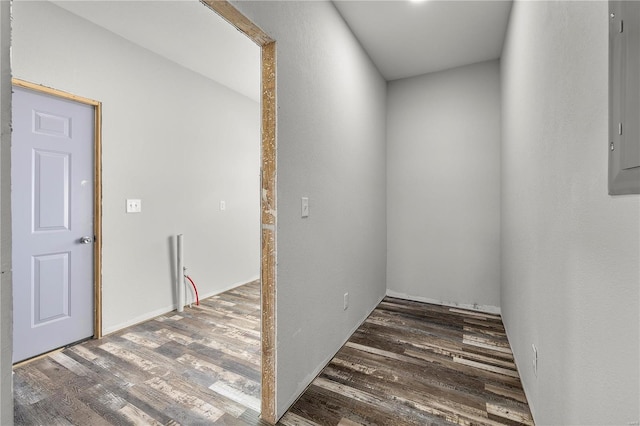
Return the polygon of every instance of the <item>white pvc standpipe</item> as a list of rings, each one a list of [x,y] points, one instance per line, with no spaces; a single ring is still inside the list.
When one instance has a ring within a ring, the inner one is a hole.
[[[179,312],[183,312],[185,303],[185,295],[183,271],[184,266],[183,249],[183,234],[177,234],[177,277],[176,281],[178,305],[177,310]]]

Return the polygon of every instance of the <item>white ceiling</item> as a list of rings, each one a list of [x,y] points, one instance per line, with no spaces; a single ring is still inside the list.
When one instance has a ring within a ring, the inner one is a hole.
[[[332,0],[336,7],[382,74],[388,81],[493,59],[500,57],[511,8],[511,0],[430,0],[418,3],[405,0]],[[59,6],[168,59],[220,83],[252,99],[259,101],[260,85],[260,49],[250,40],[197,0],[49,0]]]
[[[254,100],[259,102],[260,86],[260,51],[259,47],[216,14],[197,0],[156,1],[150,0],[137,1],[88,0],[78,1],[50,0],[55,4],[155,53],[224,85]]]
[[[501,53],[512,4],[511,0],[486,1],[433,0],[421,2],[412,2],[405,0],[379,1],[333,0],[338,10],[386,80],[394,80],[498,58]]]

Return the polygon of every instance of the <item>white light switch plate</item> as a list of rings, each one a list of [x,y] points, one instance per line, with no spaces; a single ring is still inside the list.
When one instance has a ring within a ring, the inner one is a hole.
[[[141,200],[139,199],[127,199],[126,202],[126,212],[129,213],[140,213],[141,211]]]
[[[306,218],[309,217],[309,198],[307,197],[302,197],[301,202],[301,216],[302,218]]]

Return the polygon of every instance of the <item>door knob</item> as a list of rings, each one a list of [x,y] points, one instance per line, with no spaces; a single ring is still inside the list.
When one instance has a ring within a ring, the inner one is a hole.
[[[80,238],[80,243],[83,244],[89,244],[93,242],[93,241],[92,237],[88,236],[85,236]]]

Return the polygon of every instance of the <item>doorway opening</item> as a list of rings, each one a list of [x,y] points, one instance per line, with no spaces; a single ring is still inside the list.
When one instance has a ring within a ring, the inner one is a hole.
[[[269,422],[275,422],[275,302],[276,272],[275,255],[276,231],[276,195],[275,178],[276,174],[275,103],[275,42],[231,5],[224,1],[202,1],[208,6],[247,36],[261,48],[261,65],[260,120],[261,124],[260,137],[260,226],[259,230],[260,244],[259,254],[261,291],[261,342],[262,385],[261,390],[261,414],[263,419]],[[135,295],[135,286],[126,289],[123,295],[126,299],[122,304],[123,311],[132,299],[137,303],[145,303],[144,297],[131,297],[130,292]],[[71,91],[64,83],[60,85],[36,78],[27,73],[16,73],[20,77],[43,84],[58,87]],[[97,332],[105,326],[107,333],[114,323],[105,324],[102,315],[97,315]],[[92,51],[100,50],[98,46],[91,46],[90,40],[77,40],[80,47]],[[103,97],[94,95],[90,92],[77,91],[80,93],[86,93],[105,102],[103,110],[104,114],[113,114]],[[89,76],[80,74],[72,77],[82,84],[87,83]],[[110,184],[118,179],[116,174],[110,172],[105,174],[105,178]],[[119,72],[118,66],[109,67],[111,73]],[[113,133],[105,134],[105,140],[112,140]],[[105,209],[114,209],[113,203],[105,204]],[[96,214],[96,220],[99,225],[103,215]],[[151,149],[148,156],[151,164],[154,154]],[[96,291],[96,297],[103,296],[102,291]],[[42,49],[41,53],[45,56],[49,53]],[[152,142],[144,146],[152,149]],[[102,302],[95,305],[100,307],[105,301],[103,297]],[[100,274],[100,269],[96,266],[96,273]],[[133,144],[131,150],[138,149]],[[143,199],[143,211],[146,206]],[[107,303],[114,303],[110,298]],[[132,323],[140,318],[133,318]],[[21,48],[14,44],[14,48]]]
[[[261,404],[261,418],[274,425],[278,419],[276,411],[276,256],[276,214],[277,210],[276,197],[276,177],[277,173],[276,146],[276,41],[236,9],[228,1],[200,0],[257,44],[261,50],[261,221],[261,337],[262,341]]]

